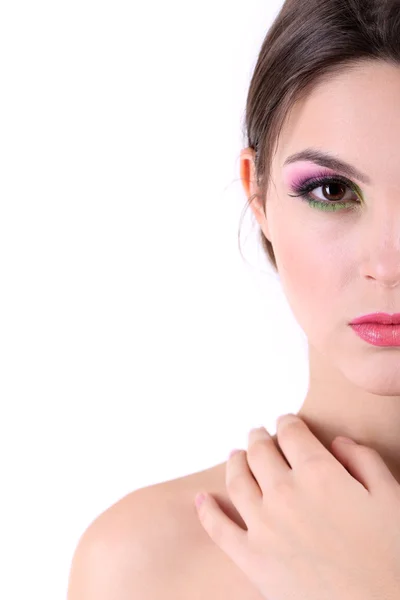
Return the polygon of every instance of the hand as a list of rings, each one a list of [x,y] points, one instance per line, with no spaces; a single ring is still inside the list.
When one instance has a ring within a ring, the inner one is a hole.
[[[207,495],[198,511],[201,524],[211,538],[244,573],[266,600],[392,600],[400,598],[400,486],[378,453],[367,446],[343,443],[336,437],[332,444],[333,455],[316,438],[302,419],[294,415],[285,415],[278,424],[277,435],[279,445],[289,464],[278,451],[272,438],[264,428],[250,431],[248,452],[241,450],[229,458],[226,468],[226,485],[229,496],[247,526],[245,531],[225,514],[211,495]]]

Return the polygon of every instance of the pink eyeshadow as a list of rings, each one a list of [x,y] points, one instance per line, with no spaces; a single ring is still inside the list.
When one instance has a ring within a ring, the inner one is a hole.
[[[338,173],[325,167],[321,167],[317,165],[304,161],[286,167],[283,172],[283,181],[286,186],[291,189],[296,186],[298,186],[309,179],[317,177],[331,176]]]

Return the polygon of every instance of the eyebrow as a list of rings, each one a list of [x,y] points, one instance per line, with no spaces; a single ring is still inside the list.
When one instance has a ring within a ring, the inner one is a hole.
[[[310,161],[333,170],[341,171],[344,174],[352,178],[357,179],[363,183],[370,184],[371,182],[370,178],[366,175],[362,173],[354,166],[330,154],[314,148],[308,148],[299,152],[289,156],[285,161],[284,166],[301,160]]]

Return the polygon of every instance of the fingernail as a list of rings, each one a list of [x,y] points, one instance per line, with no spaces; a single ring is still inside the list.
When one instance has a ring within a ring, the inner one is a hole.
[[[206,497],[206,494],[202,493],[198,494],[197,494],[195,498],[195,503],[197,508],[200,508],[204,501]]]
[[[292,421],[298,420],[298,416],[292,413],[288,413],[279,416],[276,421],[277,425],[279,425],[282,421],[286,421],[288,423]]]
[[[239,452],[241,450],[237,449],[233,449],[229,454],[229,459],[235,454]]]
[[[266,438],[270,438],[271,436],[267,430],[264,426],[259,427],[253,428],[249,431],[249,434],[262,436]]]

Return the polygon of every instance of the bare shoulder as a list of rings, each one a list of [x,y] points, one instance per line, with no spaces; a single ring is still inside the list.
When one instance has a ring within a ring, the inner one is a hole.
[[[225,485],[226,461],[205,470],[166,482],[149,486],[130,493],[104,512],[90,525],[81,538],[73,557],[69,580],[67,600],[132,600],[137,597],[143,600],[198,600],[206,598],[213,600],[260,600],[260,596],[237,566],[212,542],[199,521],[194,504],[195,493],[203,489],[212,494],[228,517],[244,529],[246,525],[230,500]]]
[[[177,479],[139,489],[129,494],[110,507],[92,522],[81,537],[73,556],[68,583],[68,600],[131,600],[138,597],[144,600],[189,598],[183,590],[192,585],[196,588],[196,571],[201,576],[200,564],[195,568],[196,560],[201,562],[201,557],[206,556],[211,543],[198,520],[194,503],[194,496],[199,489],[205,489],[217,497],[223,497],[225,462],[212,468]]]

